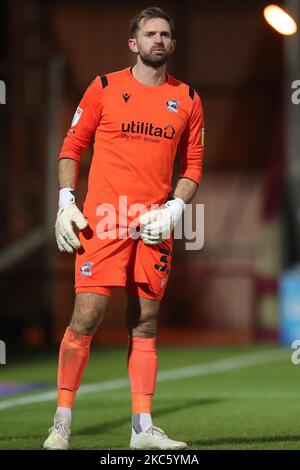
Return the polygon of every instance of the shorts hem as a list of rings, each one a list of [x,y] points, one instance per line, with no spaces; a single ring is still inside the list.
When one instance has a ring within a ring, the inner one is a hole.
[[[75,291],[77,289],[83,289],[85,290],[91,288],[108,287],[106,288],[115,287],[126,287],[126,284],[122,284],[108,283],[99,283],[99,284],[84,286],[79,285],[75,285],[74,287]]]
[[[97,285],[97,286],[74,286],[75,294],[82,293],[95,293],[100,295],[104,295],[110,297],[111,295],[111,289],[114,287],[126,287],[123,285],[120,286],[116,285],[111,285],[107,286],[101,285],[102,286]]]

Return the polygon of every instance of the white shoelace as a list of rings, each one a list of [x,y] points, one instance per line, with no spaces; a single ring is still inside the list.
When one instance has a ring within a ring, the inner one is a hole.
[[[70,438],[71,431],[69,427],[65,422],[61,420],[57,420],[54,424],[49,430],[49,434],[53,432],[61,438],[65,440],[68,440],[69,436]]]
[[[168,437],[164,431],[162,429],[155,426],[151,426],[151,428],[149,428],[149,432],[153,435],[154,435],[160,438],[160,439],[167,438],[169,438]]]

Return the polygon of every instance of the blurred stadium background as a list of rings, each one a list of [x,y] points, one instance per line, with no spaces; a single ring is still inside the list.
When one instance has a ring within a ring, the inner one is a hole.
[[[206,123],[206,154],[203,179],[194,203],[205,203],[205,244],[201,251],[185,251],[183,241],[176,240],[172,273],[166,295],[162,303],[158,339],[162,346],[244,346],[268,342],[277,345],[284,336],[282,314],[286,314],[294,329],[300,321],[299,278],[297,267],[300,257],[300,221],[299,217],[300,179],[300,106],[292,105],[292,80],[300,80],[300,34],[284,37],[274,30],[264,20],[263,9],[269,2],[258,0],[245,1],[227,0],[171,2],[69,0],[1,0],[0,5],[0,79],[6,82],[6,105],[0,105],[0,205],[1,227],[0,239],[1,311],[0,337],[7,345],[7,364],[0,373],[9,377],[10,355],[22,352],[56,350],[73,309],[73,257],[60,254],[55,245],[54,226],[57,208],[57,154],[82,93],[95,76],[126,67],[135,61],[127,46],[129,23],[136,12],[155,3],[168,11],[175,19],[177,34],[177,50],[170,63],[168,72],[197,89],[203,101]],[[124,346],[127,342],[124,316],[126,299],[123,291],[116,289],[105,319],[95,338],[95,347]],[[80,201],[84,199],[92,147],[82,157],[78,190]],[[288,9],[299,23],[300,6],[297,0],[275,3]],[[293,297],[289,307],[284,313],[286,291]],[[284,286],[292,271],[292,293]],[[179,162],[177,158],[174,177],[178,174]]]

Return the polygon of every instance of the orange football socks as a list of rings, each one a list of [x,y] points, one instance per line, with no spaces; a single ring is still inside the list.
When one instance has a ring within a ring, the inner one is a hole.
[[[89,357],[92,336],[77,333],[68,326],[61,343],[59,355],[58,376],[57,382],[58,388],[58,407],[67,408],[72,408],[75,399],[76,393],[80,385],[83,373],[86,367]]]
[[[157,370],[156,338],[130,337],[129,339],[128,352],[128,372],[131,384],[132,402],[132,414],[151,413],[152,400],[155,390]]]

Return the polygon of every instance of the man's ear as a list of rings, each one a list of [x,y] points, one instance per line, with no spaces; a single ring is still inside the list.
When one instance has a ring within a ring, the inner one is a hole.
[[[174,38],[172,41],[172,53],[175,51],[176,47],[176,41]]]
[[[129,38],[128,41],[128,45],[131,51],[135,53],[137,53],[138,52],[136,40],[135,38]]]

